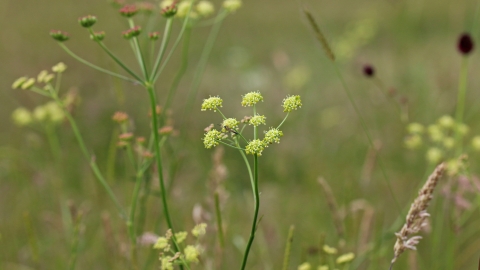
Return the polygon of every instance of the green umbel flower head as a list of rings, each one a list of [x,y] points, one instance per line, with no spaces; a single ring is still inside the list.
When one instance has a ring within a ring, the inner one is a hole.
[[[263,98],[259,91],[255,92],[251,92],[244,95],[242,100],[241,105],[245,107],[250,107],[261,101],[263,101]]]
[[[254,116],[250,119],[249,124],[253,125],[254,126],[259,126],[261,124],[266,124],[265,119],[266,121],[266,117],[262,115],[256,115]]]
[[[256,154],[259,156],[261,156],[262,152],[265,148],[266,146],[264,141],[256,139],[249,142],[245,150],[247,154]]]
[[[223,100],[218,96],[214,97],[211,97],[207,99],[204,99],[204,101],[202,105],[201,111],[211,110],[216,111],[218,107],[219,108],[222,107]]]
[[[223,134],[217,130],[213,129],[206,133],[204,138],[203,139],[204,144],[207,149],[217,146],[219,144],[219,140],[221,140],[223,136]]]
[[[239,120],[238,122],[235,118],[227,118],[229,119],[225,119],[222,124],[222,132],[224,132],[225,133],[233,130],[234,131],[236,130],[239,124]]]
[[[267,145],[270,144],[275,143],[279,143],[280,141],[280,137],[284,136],[283,135],[283,132],[275,128],[272,128],[266,132],[265,135],[264,141]]]
[[[296,110],[302,106],[301,100],[299,95],[295,95],[297,96],[288,96],[283,100],[283,104],[284,112],[292,112],[290,111]]]

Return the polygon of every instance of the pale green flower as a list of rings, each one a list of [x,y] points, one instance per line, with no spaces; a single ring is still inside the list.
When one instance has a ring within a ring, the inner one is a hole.
[[[250,107],[261,101],[263,102],[263,96],[259,93],[261,92],[255,91],[257,92],[252,92],[248,93],[242,97],[242,100],[241,105],[245,107]]]
[[[275,128],[272,128],[266,132],[265,135],[264,141],[266,144],[279,143],[280,141],[280,137],[284,136],[282,131]]]
[[[347,253],[340,256],[336,259],[336,263],[338,264],[342,264],[350,262],[355,258],[355,254],[351,252],[349,253]]]
[[[28,79],[28,77],[24,77],[26,76],[22,77],[21,77],[17,79],[13,82],[12,87],[13,89],[17,89],[21,87]]]
[[[407,127],[408,132],[411,134],[421,134],[423,133],[425,129],[423,125],[419,123],[415,123],[414,121],[414,123],[410,123]]]
[[[200,254],[198,250],[195,246],[191,245],[187,245],[184,250],[185,258],[187,261],[188,262],[192,262],[196,263],[198,262],[198,258]]]
[[[203,17],[207,17],[211,15],[215,12],[215,9],[213,5],[210,1],[203,0],[197,3],[199,4],[196,5],[196,9],[199,15]]]
[[[222,124],[222,132],[228,132],[232,130],[235,131],[237,128],[239,124],[239,120],[238,122],[235,118],[227,118],[229,119],[225,119]]]
[[[174,1],[172,0],[166,0],[162,1],[159,5],[161,10],[162,9],[163,9],[172,5]]]
[[[24,82],[21,86],[21,88],[25,90],[30,88],[35,84],[36,80],[34,78],[30,78]]]
[[[446,137],[445,139],[444,137],[443,144],[446,149],[452,149],[455,145],[455,139],[452,137]]]
[[[433,164],[438,164],[436,163],[440,162],[443,157],[444,154],[443,151],[438,148],[434,147],[432,147],[427,151],[426,156],[427,161]]]
[[[239,9],[242,5],[242,1],[240,0],[225,0],[223,3],[223,8],[230,12],[233,12]]]
[[[438,119],[438,123],[441,127],[446,128],[453,128],[455,125],[455,121],[452,117],[448,115],[444,115]]]
[[[67,66],[62,62],[59,63],[52,67],[52,71],[58,73],[62,73],[66,70]]]
[[[20,108],[15,109],[12,114],[12,118],[15,124],[19,126],[24,126],[30,124],[33,120],[33,118],[31,112],[27,109],[23,107],[18,107]]]
[[[472,140],[472,147],[475,149],[473,150],[480,151],[480,136],[475,136]]]
[[[266,124],[266,117],[262,115],[257,115],[253,116],[250,120],[249,123],[250,124],[254,126],[259,126],[261,124]]]
[[[167,249],[169,246],[169,240],[165,237],[159,237],[153,247],[155,249]]]
[[[469,127],[465,124],[461,123],[462,124],[457,124],[457,128],[458,128],[460,134],[462,135],[466,135],[469,131]]]
[[[444,134],[441,129],[440,126],[436,125],[429,125],[428,128],[428,132],[430,137],[432,141],[436,142],[440,142],[443,140],[444,136]]]
[[[211,110],[216,111],[218,107],[219,108],[222,107],[223,100],[219,97],[218,96],[214,97],[211,97],[207,99],[204,99],[204,102],[203,102],[201,111]]]
[[[283,100],[283,104],[284,112],[290,112],[294,110],[296,110],[302,106],[301,100],[299,95],[294,95],[296,96],[288,96]]]
[[[192,230],[192,235],[196,236],[194,237],[199,237],[205,235],[206,231],[207,224],[205,223],[199,223],[201,224],[197,224]]]
[[[179,244],[181,243],[187,238],[188,234],[188,233],[184,231],[176,233],[175,234],[175,239],[178,245]]]
[[[317,270],[329,270],[329,269],[328,265],[320,265],[322,266],[318,266]]]
[[[161,269],[164,270],[174,270],[173,263],[173,262],[169,261],[173,258],[170,256],[166,256],[162,258],[161,259]]]
[[[46,70],[42,70],[37,76],[37,81],[40,83],[44,82],[45,77],[48,75],[48,71]]]
[[[34,119],[41,122],[47,120],[49,113],[45,106],[37,106],[33,111],[33,115]]]
[[[326,254],[333,255],[337,254],[338,250],[336,248],[328,246],[329,245],[324,245],[323,248],[323,250]]]
[[[187,1],[183,1],[179,3],[177,7],[177,11],[176,16],[180,18],[184,18],[187,14],[189,10],[191,5],[192,5],[190,0],[189,2],[188,0]]]
[[[262,152],[265,148],[266,147],[265,143],[261,140],[260,140],[256,139],[258,140],[253,140],[248,143],[245,150],[247,154],[256,154],[259,156],[261,156]]]
[[[203,140],[205,147],[206,148],[208,149],[217,146],[219,143],[219,139],[220,141],[223,137],[223,134],[217,130],[213,129],[206,133],[204,138]]]
[[[54,122],[54,123],[63,121],[63,120],[65,117],[64,111],[62,109],[56,102],[48,102],[48,103],[44,105],[44,106],[48,113],[49,119],[50,121]]]
[[[415,149],[422,145],[422,139],[420,135],[415,134],[410,136],[409,136],[405,138],[404,142],[406,147],[410,149]]]
[[[303,263],[299,266],[298,266],[297,270],[311,270],[311,264],[307,262],[304,263]]]

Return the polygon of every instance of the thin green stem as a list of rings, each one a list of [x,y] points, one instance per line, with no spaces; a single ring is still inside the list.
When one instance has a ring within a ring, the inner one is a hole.
[[[254,217],[252,222],[252,226],[250,236],[245,252],[242,263],[241,270],[245,269],[248,258],[249,253],[254,239],[257,225],[258,214],[260,205],[260,202],[258,186],[258,158],[257,154],[254,154],[254,194],[255,208]]]
[[[215,201],[215,209],[217,221],[217,230],[219,239],[219,243],[222,250],[224,247],[224,234],[223,229],[221,212],[220,208],[219,195],[218,191],[215,191],[214,197]]]
[[[156,108],[156,99],[154,89],[152,85],[147,85],[147,89],[149,96],[152,114],[152,131],[154,139],[154,146],[155,156],[158,174],[161,195],[162,199],[163,209],[166,221],[168,226],[172,231],[173,235],[175,232],[172,221],[170,216],[167,202],[165,185],[164,181],[162,161],[160,149],[160,140],[158,132],[158,117],[156,113],[155,114]],[[174,248],[176,252],[180,250],[175,243]]]
[[[117,199],[115,195],[105,179],[101,173],[95,161],[95,158],[91,156],[85,144],[82,136],[76,122],[61,100],[59,98],[55,91],[50,87],[49,88],[51,96],[55,101],[63,110],[65,115],[70,123],[75,136],[83,154],[84,154],[85,159],[89,161],[90,166],[95,175],[97,179],[105,189],[108,195],[113,202],[117,209],[122,219],[127,220],[126,215],[121,205]]]
[[[463,122],[463,118],[465,109],[466,89],[468,70],[468,58],[463,56],[462,60],[460,74],[458,90],[457,104],[456,113],[456,121],[457,125],[455,131],[456,153],[455,151],[457,157],[461,155],[463,148],[462,137],[461,130],[458,125],[461,125]]]
[[[131,82],[141,84],[141,80],[135,80],[130,78],[99,67],[87,61],[75,54],[62,43],[59,43],[60,47],[64,50],[72,57],[78,61],[94,69],[112,76]]]
[[[129,68],[117,57],[107,48],[103,42],[99,41],[97,41],[97,42],[106,53],[121,67],[128,73],[137,80],[140,84],[145,85],[144,80],[141,78]]]
[[[50,122],[46,122],[45,127],[46,133],[52,153],[53,157],[54,157],[55,161],[59,161],[60,159],[61,148],[60,145],[57,134],[56,135],[54,124]]]
[[[293,241],[294,225],[291,225],[289,231],[287,238],[287,240],[284,254],[284,258],[282,270],[288,270],[288,266],[290,261],[290,257],[291,247]]]
[[[173,22],[173,17],[169,17],[171,18],[168,18],[165,26],[164,33],[158,54],[154,65],[152,71],[151,75],[152,73],[153,82],[155,81],[158,76],[157,73],[161,62],[166,50],[166,47],[169,41],[171,33]]]
[[[68,269],[70,270],[74,270],[75,269],[77,260],[79,247],[80,229],[82,215],[80,212],[76,218],[75,216],[75,226],[73,232],[73,237],[71,249],[71,253],[69,261],[69,265]]]
[[[338,67],[336,63],[332,62],[336,73],[340,80],[342,84],[346,94],[360,121],[362,127],[371,147],[373,151],[377,152],[379,162],[378,163],[385,181],[389,190],[391,196],[395,203],[397,210],[401,216],[403,216],[401,207],[396,197],[392,187],[385,170],[381,157],[376,149],[369,131],[361,113],[355,102],[351,93]]]
[[[287,114],[280,124],[278,125],[277,129],[281,129],[280,128],[286,120],[288,117],[290,112],[287,112]]]
[[[147,69],[145,62],[140,46],[139,47],[138,36],[137,38],[136,36],[132,38],[131,41],[133,44],[133,50],[143,74],[145,81],[149,81],[149,77]],[[133,20],[134,19],[129,18],[128,21],[131,28],[135,27]]]

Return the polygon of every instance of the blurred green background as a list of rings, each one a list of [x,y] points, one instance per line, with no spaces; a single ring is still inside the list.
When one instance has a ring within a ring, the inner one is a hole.
[[[395,238],[391,233],[383,237],[400,214],[378,168],[374,166],[370,181],[361,180],[370,148],[366,137],[329,60],[321,49],[301,11],[304,6],[314,15],[337,55],[338,64],[375,140],[381,144],[380,154],[399,204],[406,208],[417,193],[418,183],[423,182],[434,167],[426,163],[424,151],[410,151],[403,146],[406,123],[400,120],[394,105],[401,97],[408,98],[409,122],[432,123],[442,115],[454,113],[461,57],[456,50],[456,41],[460,33],[468,31],[478,38],[477,1],[436,1],[323,0],[319,1],[245,1],[241,9],[225,19],[205,71],[191,115],[184,116],[185,97],[188,93],[196,66],[210,28],[196,28],[192,34],[188,68],[174,100],[172,117],[176,128],[187,127],[184,134],[169,139],[169,176],[173,174],[171,165],[179,164],[172,180],[169,200],[177,227],[186,230],[193,227],[192,210],[196,204],[206,210],[212,240],[215,219],[211,202],[213,193],[208,184],[213,151],[204,148],[201,140],[205,126],[221,123],[220,115],[209,112],[200,112],[201,101],[211,95],[220,95],[224,100],[223,112],[229,117],[240,119],[250,111],[240,106],[241,95],[259,89],[266,100],[257,109],[267,116],[267,127],[278,125],[284,116],[280,104],[287,94],[301,95],[304,107],[292,113],[283,127],[283,143],[267,148],[260,160],[261,222],[248,269],[280,269],[289,225],[295,225],[291,268],[316,256],[314,248],[323,240],[334,247],[340,244],[325,197],[316,179],[322,175],[329,183],[346,219],[345,250],[355,252],[360,238],[359,227],[362,215],[349,211],[351,202],[361,199],[374,210],[369,241],[382,244],[353,264],[351,269],[386,269],[391,259]],[[142,88],[118,81],[85,66],[68,56],[47,34],[54,28],[70,33],[69,48],[89,61],[113,70],[118,69],[78,24],[77,18],[89,14],[96,15],[99,19],[94,29],[107,31],[105,43],[125,61],[135,64],[131,49],[120,33],[127,28],[125,21],[107,1],[23,1],[1,0],[0,5],[0,57],[1,61],[0,92],[0,221],[0,269],[61,269],[67,267],[71,238],[65,227],[64,215],[69,203],[85,211],[77,269],[127,269],[126,229],[84,160],[67,121],[57,129],[62,149],[60,165],[53,160],[46,138],[39,128],[16,127],[11,120],[11,112],[20,105],[32,109],[48,100],[30,92],[10,89],[13,80],[24,75],[33,76],[61,61],[69,67],[62,79],[63,90],[75,88],[82,101],[74,113],[89,148],[95,155],[101,169],[107,171],[107,154],[116,125],[110,119],[115,111],[126,111],[135,121],[135,135],[148,136],[148,95]],[[435,234],[436,213],[455,207],[438,191],[431,209],[432,231],[420,242],[417,255],[403,255],[396,268],[405,270],[411,259],[421,269],[475,269],[479,253],[478,212],[457,232],[452,227],[453,214],[445,212],[443,234]],[[249,180],[242,159],[235,150],[225,149],[224,162],[229,172],[224,185],[229,195],[222,206],[227,238],[223,269],[232,269],[239,265],[252,217],[253,207]],[[480,81],[477,72],[480,68],[478,53],[474,52],[470,59],[465,122],[469,125],[471,134],[480,134],[478,101]],[[115,170],[109,181],[124,206],[129,204],[134,175],[127,165],[124,153],[118,148]],[[146,230],[161,234],[165,231],[159,198],[153,196],[149,198]],[[179,67],[180,54],[178,49],[166,71],[161,75],[157,88],[161,101]],[[378,90],[374,81],[362,75],[362,66],[368,63],[375,67],[377,76],[388,89],[396,88],[395,98],[385,98]],[[471,173],[478,173],[478,154],[469,156]],[[111,221],[113,240],[106,237],[105,222],[107,215]],[[156,30],[162,31],[164,21],[160,17]],[[139,251],[146,258],[150,249],[146,247]],[[214,257],[213,240],[207,254]],[[181,26],[176,20],[174,38]],[[213,1],[217,9],[222,2]]]

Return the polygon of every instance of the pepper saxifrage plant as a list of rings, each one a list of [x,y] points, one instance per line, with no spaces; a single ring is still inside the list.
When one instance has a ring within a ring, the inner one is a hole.
[[[107,34],[103,31],[94,31],[93,27],[97,25],[97,17],[90,15],[79,18],[78,23],[88,31],[89,37],[124,71],[125,75],[100,67],[82,58],[70,50],[64,43],[71,38],[67,33],[59,30],[51,30],[50,35],[66,53],[78,61],[96,70],[131,83],[136,86],[140,85],[146,90],[150,104],[151,118],[151,132],[149,141],[139,136],[136,144],[141,144],[143,156],[134,159],[134,148],[130,142],[134,135],[126,129],[125,121],[129,117],[125,114],[117,114],[113,119],[121,125],[121,133],[118,145],[126,150],[130,162],[135,171],[135,184],[128,213],[111,188],[96,163],[94,156],[88,149],[74,118],[69,111],[70,104],[68,95],[64,99],[60,94],[61,75],[67,66],[61,64],[54,67],[55,75],[43,70],[36,78],[22,77],[13,82],[12,88],[28,90],[52,99],[56,106],[49,105],[46,112],[53,123],[65,117],[69,122],[82,151],[97,179],[105,190],[127,227],[130,241],[130,261],[133,269],[139,269],[137,254],[137,243],[143,228],[139,217],[144,216],[145,209],[141,207],[139,215],[136,212],[142,186],[144,194],[150,194],[150,186],[143,183],[150,183],[148,170],[153,170],[155,165],[159,183],[163,214],[171,235],[173,250],[180,268],[189,268],[189,263],[197,260],[188,260],[189,254],[191,259],[193,252],[180,248],[168,206],[161,150],[165,141],[172,130],[172,126],[164,126],[168,121],[163,117],[159,117],[158,95],[161,93],[166,102],[161,111],[166,111],[186,68],[185,66],[178,72],[174,82],[168,91],[160,91],[154,87],[179,44],[183,39],[182,64],[186,65],[187,60],[190,32],[195,26],[212,26],[211,34],[207,38],[200,62],[195,73],[196,82],[189,91],[196,94],[200,78],[222,21],[242,6],[241,0],[225,0],[214,19],[199,22],[215,13],[215,6],[207,0],[198,1],[186,0],[181,2],[166,0],[157,5],[150,4],[145,2],[121,6],[118,13],[126,19],[129,28],[122,32],[122,36],[127,40],[139,67],[130,67],[103,43]],[[34,110],[33,116],[26,108],[18,108],[13,115],[14,121],[20,125],[28,125],[34,120],[46,119],[45,112],[43,118],[37,115]],[[155,42],[160,39],[160,33],[156,31],[145,34],[142,29],[154,29],[156,20],[150,18],[159,14],[165,17],[163,34],[160,45]],[[174,43],[169,45],[175,18],[181,18],[182,25]],[[70,266],[75,268],[77,248],[72,248]],[[137,25],[136,21],[139,15],[144,15],[137,21],[146,21],[146,26]],[[195,95],[189,94],[189,100],[193,100]],[[150,46],[142,46],[144,41]],[[146,140],[148,145],[142,145]],[[120,0],[113,3],[119,4]]]
[[[211,110],[220,114],[223,119],[220,130],[215,129],[213,124],[206,128],[206,133],[203,139],[204,144],[207,149],[223,144],[232,148],[239,150],[247,168],[252,188],[254,200],[254,217],[252,223],[250,237],[245,251],[241,269],[245,269],[250,249],[254,239],[257,226],[258,214],[260,205],[258,183],[258,157],[261,156],[265,148],[274,143],[279,143],[283,133],[280,129],[292,110],[296,110],[302,106],[300,96],[287,96],[283,101],[283,105],[284,110],[287,114],[281,123],[275,128],[271,127],[268,131],[265,131],[263,139],[260,139],[258,130],[260,125],[266,125],[266,117],[257,113],[256,106],[258,102],[263,101],[263,96],[258,92],[250,92],[243,96],[241,105],[245,107],[252,107],[253,111],[251,116],[245,116],[240,122],[235,118],[227,118],[221,111],[223,100],[219,97],[211,97],[204,100],[201,109],[202,111]],[[247,139],[244,135],[244,130],[248,125],[253,126],[253,139]],[[247,158],[247,155],[253,155],[253,173],[250,162]]]

